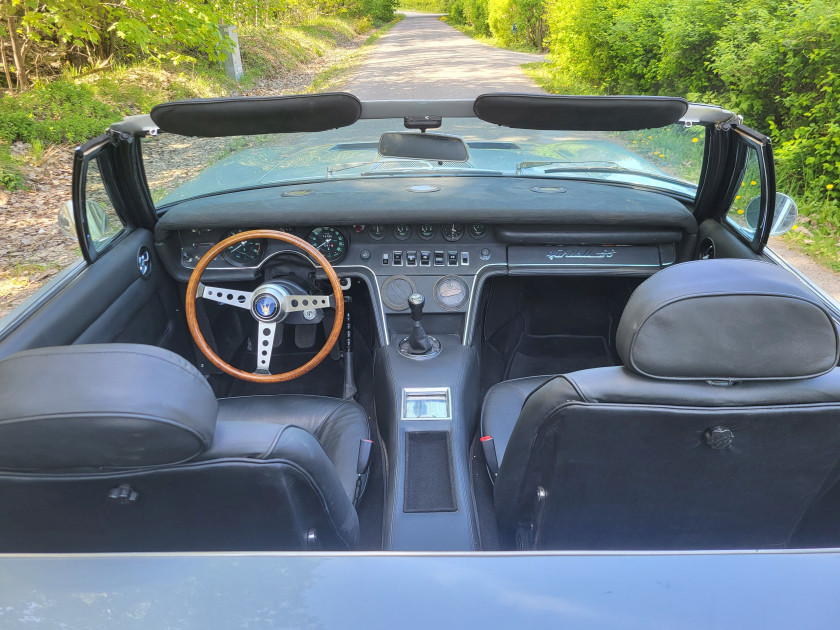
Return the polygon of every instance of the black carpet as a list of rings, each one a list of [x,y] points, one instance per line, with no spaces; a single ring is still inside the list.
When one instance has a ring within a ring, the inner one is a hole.
[[[614,365],[606,339],[598,336],[551,335],[539,336],[522,333],[518,343],[507,365],[504,378],[509,379],[548,374],[562,374],[590,368],[610,366]]]

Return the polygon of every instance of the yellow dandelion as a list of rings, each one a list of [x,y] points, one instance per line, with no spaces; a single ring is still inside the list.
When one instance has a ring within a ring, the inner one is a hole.
[[[734,198],[737,200],[741,199],[741,195],[738,195]]]
[[[741,182],[741,187],[745,186],[745,182]]]
[[[743,209],[739,209],[738,208],[737,213],[740,215],[744,214],[744,210]]]
[[[652,140],[653,138],[651,134],[650,136],[649,134],[648,139]]]
[[[692,142],[695,143],[699,141],[699,138],[696,137],[692,139]]]
[[[754,186],[755,185],[758,183],[754,180],[753,179],[750,183],[750,185]]]
[[[634,144],[636,144],[639,143],[635,140],[631,142]]]
[[[833,190],[834,186],[834,184],[827,184],[826,187],[827,190]]]
[[[796,230],[798,229],[798,225],[796,224],[794,224],[791,229],[795,231]]]

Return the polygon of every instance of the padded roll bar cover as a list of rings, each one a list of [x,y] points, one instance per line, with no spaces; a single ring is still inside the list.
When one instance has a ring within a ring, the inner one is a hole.
[[[133,344],[98,344],[55,347],[19,352],[0,362],[0,469],[38,471],[95,468],[115,469],[144,467],[183,462],[195,458],[208,448],[214,436],[218,406],[210,386],[199,372],[180,356],[157,347]]]
[[[595,130],[608,131],[623,131],[662,127],[678,122],[688,110],[688,102],[683,98],[648,96],[582,96],[496,93],[479,95],[474,102],[474,113],[481,120],[503,126],[520,129],[587,131]]]
[[[627,368],[651,378],[674,380],[719,380],[730,381],[804,379],[826,374],[836,367],[840,358],[840,340],[837,327],[820,299],[791,273],[771,263],[733,259],[715,259],[682,263],[659,272],[640,285],[628,301],[617,331],[617,350]]]
[[[355,96],[345,93],[325,93],[309,95],[198,99],[165,103],[155,106],[150,113],[152,119],[161,131],[187,136],[212,137],[282,133],[325,131],[351,125],[359,119],[362,110],[361,103]]]

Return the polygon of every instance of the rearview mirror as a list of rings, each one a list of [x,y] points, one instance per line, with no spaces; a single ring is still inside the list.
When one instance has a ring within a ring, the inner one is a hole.
[[[775,207],[773,224],[770,231],[771,236],[779,236],[785,234],[793,227],[798,217],[798,209],[796,204],[790,196],[777,192],[775,198]],[[757,228],[760,213],[761,197],[754,197],[747,205],[745,209],[744,218],[748,226],[754,230]]]
[[[438,134],[403,132],[386,132],[381,135],[378,150],[379,154],[385,157],[407,158],[440,161],[466,162],[469,156],[466,144],[460,137]]]
[[[97,202],[92,200],[86,200],[86,209],[88,225],[91,233],[91,238],[95,242],[101,239],[106,235],[109,225],[109,219],[107,214],[103,207]],[[74,216],[72,201],[67,201],[59,208],[57,221],[60,229],[64,234],[75,239],[78,238]]]

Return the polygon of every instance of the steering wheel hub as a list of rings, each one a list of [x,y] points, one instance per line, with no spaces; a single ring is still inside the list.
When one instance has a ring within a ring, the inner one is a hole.
[[[253,297],[251,303],[251,313],[256,320],[267,323],[283,321],[287,315],[287,311],[285,307],[285,298],[291,294],[286,288],[280,285],[268,283],[260,286],[253,293]]]

